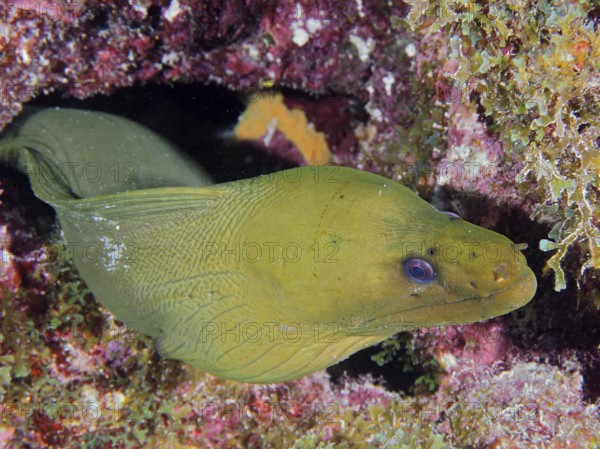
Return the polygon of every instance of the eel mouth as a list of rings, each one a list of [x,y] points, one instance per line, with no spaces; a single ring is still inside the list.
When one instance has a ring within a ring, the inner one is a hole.
[[[466,300],[473,302],[472,318],[464,322],[470,322],[483,320],[509,313],[529,303],[534,296],[537,289],[537,280],[533,272],[529,268],[519,279],[510,285],[503,289],[493,292],[486,296],[470,298]]]
[[[488,319],[509,313],[527,304],[533,297],[537,288],[537,280],[533,272],[529,268],[519,279],[504,288],[483,296],[472,296],[446,303],[417,305],[391,314],[366,320],[354,327],[347,327],[344,331],[351,335],[392,335],[398,332],[413,330],[417,328],[465,324]]]

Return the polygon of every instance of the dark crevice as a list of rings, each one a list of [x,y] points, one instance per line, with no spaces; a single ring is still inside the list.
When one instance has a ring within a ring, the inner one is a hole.
[[[251,177],[293,167],[293,164],[265,151],[248,142],[235,142],[225,136],[232,130],[245,107],[240,94],[218,86],[206,86],[197,84],[171,86],[157,85],[138,86],[119,90],[110,96],[99,95],[83,100],[65,97],[59,93],[38,98],[28,104],[37,106],[50,107],[58,106],[102,111],[127,117],[150,128],[179,146],[196,160],[210,173],[217,182],[223,182]]]

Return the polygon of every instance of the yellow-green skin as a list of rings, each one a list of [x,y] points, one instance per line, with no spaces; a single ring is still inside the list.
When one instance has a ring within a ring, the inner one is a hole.
[[[4,133],[0,145],[0,158],[28,172],[35,194],[54,207],[80,274],[99,301],[123,322],[136,324],[141,332],[156,337],[158,351],[166,357],[182,360],[202,370],[224,378],[248,382],[278,382],[301,377],[331,365],[398,332],[419,327],[472,322],[504,314],[529,302],[536,289],[536,279],[518,248],[506,237],[439,212],[406,188],[378,175],[343,167],[304,167],[235,182],[209,186],[207,176],[168,142],[134,122],[110,114],[64,109],[32,111]],[[404,260],[413,257],[427,260],[435,267],[435,280],[425,284],[414,283],[403,271]],[[48,175],[48,164],[75,168],[56,172],[56,179]]]

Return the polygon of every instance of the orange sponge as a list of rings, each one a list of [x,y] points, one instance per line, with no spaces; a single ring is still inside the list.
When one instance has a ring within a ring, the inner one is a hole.
[[[332,157],[324,134],[315,130],[313,126],[308,120],[304,112],[300,109],[288,109],[284,103],[282,94],[275,95],[260,95],[257,100],[250,103],[245,111],[241,116],[234,130],[235,137],[241,140],[257,140],[270,132],[279,131],[299,150],[308,165],[318,165],[327,164]]]

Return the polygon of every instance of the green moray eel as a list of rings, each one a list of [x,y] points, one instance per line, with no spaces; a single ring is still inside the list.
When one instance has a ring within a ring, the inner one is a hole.
[[[154,337],[158,351],[165,357],[179,359],[218,377],[247,382],[279,382],[304,376],[333,364],[400,331],[422,327],[471,322],[505,314],[529,302],[536,289],[536,280],[518,246],[503,236],[437,210],[408,189],[381,176],[354,169],[338,167],[305,167],[223,184],[212,184],[208,176],[171,144],[139,124],[111,114],[68,109],[31,110],[3,132],[0,142],[0,159],[28,174],[35,195],[55,209],[66,243],[72,247],[74,264],[97,299],[121,321],[135,324],[141,332]]]

